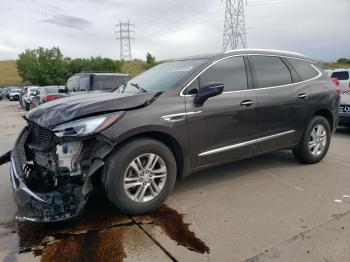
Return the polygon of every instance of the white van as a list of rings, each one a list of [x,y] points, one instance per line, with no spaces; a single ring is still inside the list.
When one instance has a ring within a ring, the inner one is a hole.
[[[333,69],[331,70],[325,70],[326,74],[331,78],[337,78],[339,81],[339,87],[341,88],[343,93],[350,90],[350,69]]]

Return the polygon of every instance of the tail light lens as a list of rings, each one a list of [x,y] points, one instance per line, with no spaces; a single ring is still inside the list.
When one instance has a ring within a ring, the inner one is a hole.
[[[342,90],[339,86],[339,80],[336,78],[331,78],[332,82],[335,84],[337,93],[339,96],[342,94]],[[350,83],[349,84],[350,86]]]
[[[46,97],[46,101],[51,101],[59,98],[59,96],[57,95],[47,95]]]

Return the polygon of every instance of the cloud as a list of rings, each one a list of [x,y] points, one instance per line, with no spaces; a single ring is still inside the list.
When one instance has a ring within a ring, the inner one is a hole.
[[[62,27],[76,29],[86,29],[92,26],[93,25],[92,22],[89,21],[78,17],[60,14],[59,15],[55,15],[51,18],[43,20],[41,20],[41,22],[53,24]]]

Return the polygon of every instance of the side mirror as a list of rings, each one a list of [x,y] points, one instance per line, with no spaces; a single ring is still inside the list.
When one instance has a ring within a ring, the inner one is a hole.
[[[222,83],[216,83],[212,82],[200,88],[198,92],[194,98],[193,102],[195,107],[198,107],[203,105],[206,100],[212,97],[219,95],[223,92],[224,88],[224,84]]]

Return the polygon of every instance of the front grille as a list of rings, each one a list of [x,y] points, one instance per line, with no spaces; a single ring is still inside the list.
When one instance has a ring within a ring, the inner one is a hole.
[[[51,132],[47,129],[40,126],[32,122],[29,122],[30,131],[31,133],[32,143],[38,146],[42,146],[47,145],[51,142],[53,138]]]

